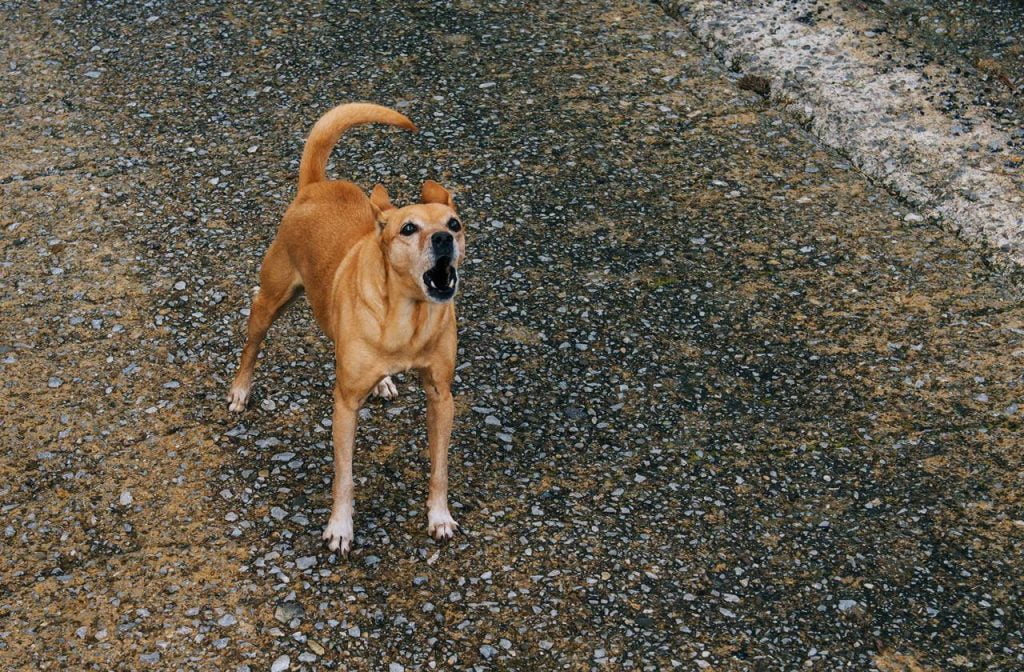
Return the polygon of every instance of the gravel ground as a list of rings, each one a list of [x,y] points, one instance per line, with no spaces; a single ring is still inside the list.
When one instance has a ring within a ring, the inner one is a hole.
[[[0,420],[0,664],[11,670],[616,669],[1012,670],[1024,666],[1024,468],[1020,446],[1024,316],[1020,279],[873,184],[776,106],[736,84],[680,25],[646,2],[480,3],[365,3],[346,8],[291,3],[4,4],[0,92],[3,414]],[[294,190],[302,139],[318,115],[338,101],[368,99],[401,108],[423,129],[416,137],[372,128],[355,131],[338,147],[335,172],[369,187],[379,179],[404,201],[430,176],[454,189],[469,231],[470,258],[465,266],[450,497],[465,534],[442,546],[425,535],[426,460],[422,395],[406,375],[396,402],[368,404],[356,441],[356,542],[348,561],[327,552],[318,536],[329,509],[331,350],[303,305],[271,330],[248,412],[233,417],[222,400],[241,345],[245,314],[260,259]]]
[[[921,215],[945,223],[968,240],[979,241],[1005,252],[1001,257],[1024,266],[1024,110],[1018,95],[1024,82],[1016,81],[1020,49],[1018,24],[1024,23],[1024,5],[995,1],[987,10],[965,10],[965,3],[849,2],[842,0],[754,0],[750,2],[661,0],[668,13],[677,17],[731,69],[748,77],[748,88],[758,90],[805,123],[825,143],[847,155],[859,170],[888,186],[920,210]]]
[[[927,45],[943,58],[956,62],[988,84],[987,95],[999,101],[997,107],[1015,107],[1019,116],[1021,109],[1019,94],[1024,93],[1024,12],[1018,0],[987,0],[983,2],[968,0],[888,0],[887,2],[858,5],[857,9],[873,12],[900,32],[900,37]]]

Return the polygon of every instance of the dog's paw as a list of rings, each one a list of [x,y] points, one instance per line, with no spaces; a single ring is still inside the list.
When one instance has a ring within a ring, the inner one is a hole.
[[[459,526],[457,522],[453,519],[449,512],[446,510],[428,511],[428,532],[435,540],[442,541],[450,539],[454,536]]]
[[[229,405],[229,410],[233,412],[240,412],[245,409],[250,393],[250,386],[233,385],[230,389],[227,398]]]
[[[397,389],[391,377],[390,376],[386,376],[374,387],[373,392],[374,395],[389,400],[396,398],[399,395]]]
[[[353,528],[351,519],[342,519],[338,520],[331,518],[323,532],[322,537],[328,544],[329,549],[338,553],[342,556],[346,556],[350,553],[353,536]]]

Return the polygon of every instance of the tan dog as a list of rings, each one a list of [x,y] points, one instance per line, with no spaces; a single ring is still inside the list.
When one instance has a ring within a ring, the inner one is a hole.
[[[243,411],[250,394],[252,375],[260,345],[270,325],[304,288],[317,321],[334,343],[336,363],[333,421],[334,471],[332,514],[322,536],[332,549],[347,555],[353,540],[353,491],[352,462],[357,412],[371,391],[388,398],[397,394],[389,375],[411,369],[418,371],[426,393],[428,438],[431,466],[428,500],[428,532],[438,540],[450,538],[458,527],[447,505],[447,454],[455,409],[450,389],[456,354],[456,326],[453,300],[458,284],[457,268],[465,253],[464,233],[449,192],[429,179],[422,187],[421,203],[400,208],[393,206],[384,187],[376,184],[369,199],[353,182],[326,180],[325,169],[331,150],[345,130],[355,125],[378,122],[416,131],[415,125],[402,114],[374,104],[356,103],[337,106],[317,121],[307,141],[299,170],[299,188],[262,263],[259,290],[253,301],[239,369],[228,394],[230,411]]]

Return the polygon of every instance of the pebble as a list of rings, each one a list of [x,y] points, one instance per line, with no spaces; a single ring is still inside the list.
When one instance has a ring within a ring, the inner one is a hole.
[[[226,613],[220,617],[217,622],[221,627],[226,627],[235,625],[237,623],[237,619],[232,613]]]
[[[133,501],[133,496],[131,492],[127,490],[122,491],[119,497],[119,504],[123,507],[127,507],[132,505]]]
[[[280,655],[273,663],[270,668],[271,672],[284,672],[290,668],[290,657],[287,655]]]
[[[303,617],[305,613],[304,607],[294,602],[289,602],[280,605],[275,609],[274,618],[280,622],[286,624],[294,619]]]

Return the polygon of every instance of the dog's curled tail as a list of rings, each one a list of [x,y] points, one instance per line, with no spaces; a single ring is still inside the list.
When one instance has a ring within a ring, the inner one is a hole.
[[[321,117],[314,126],[306,142],[299,169],[299,190],[309,184],[326,180],[326,166],[332,149],[344,132],[354,126],[370,123],[382,123],[403,128],[414,132],[419,130],[407,117],[398,112],[383,106],[370,103],[348,103],[336,106]]]

